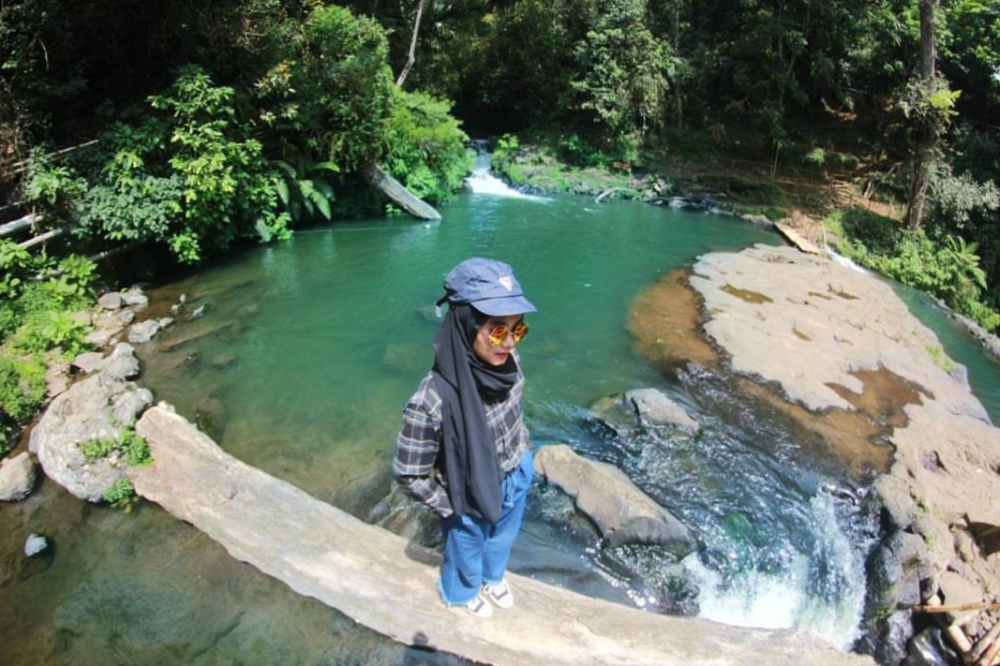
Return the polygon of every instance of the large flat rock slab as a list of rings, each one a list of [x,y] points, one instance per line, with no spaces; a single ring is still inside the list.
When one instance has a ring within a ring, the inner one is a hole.
[[[826,666],[875,664],[869,657],[842,652],[812,633],[731,627],[698,619],[665,616],[591,598],[513,574],[509,579],[519,604],[514,610],[495,613],[491,620],[477,619],[463,610],[443,607],[435,589],[437,569],[411,554],[406,541],[381,528],[367,524],[230,456],[191,424],[161,405],[145,412],[136,429],[149,442],[154,463],[128,472],[139,494],[206,533],[235,557],[282,581],[299,593],[318,599],[360,623],[400,643],[436,649],[488,664],[534,665],[711,665]]]

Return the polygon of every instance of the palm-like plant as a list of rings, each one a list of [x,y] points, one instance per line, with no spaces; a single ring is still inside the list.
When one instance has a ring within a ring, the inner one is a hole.
[[[340,169],[335,163],[327,161],[315,162],[307,155],[299,154],[294,160],[294,164],[284,160],[275,160],[271,163],[281,172],[282,178],[277,181],[275,185],[279,198],[291,217],[293,224],[312,221],[320,215],[327,220],[332,219],[331,202],[335,201],[335,193],[332,185],[323,174],[338,173]]]

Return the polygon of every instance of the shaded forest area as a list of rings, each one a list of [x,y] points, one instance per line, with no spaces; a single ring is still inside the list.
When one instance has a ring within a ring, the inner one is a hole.
[[[846,241],[845,251],[884,272],[930,291],[991,330],[1000,325],[1000,195],[996,185],[1000,171],[1000,0],[712,0],[467,0],[459,2],[359,0],[336,4],[313,0],[165,0],[154,4],[136,0],[3,0],[0,4],[0,183],[4,197],[34,215],[36,231],[63,229],[92,252],[147,241],[165,246],[179,262],[194,263],[224,250],[241,235],[280,240],[297,227],[356,215],[383,206],[358,178],[368,164],[378,163],[421,198],[446,204],[470,168],[467,137],[519,137],[543,146],[565,165],[655,174],[669,163],[739,174],[716,179],[731,192],[765,206],[795,205],[765,181],[781,172],[849,184],[847,201],[865,200],[868,211],[823,210]],[[83,145],[65,156],[52,157],[53,151]]]

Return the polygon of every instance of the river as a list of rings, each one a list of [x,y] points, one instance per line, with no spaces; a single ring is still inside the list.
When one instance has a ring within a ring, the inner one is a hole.
[[[520,351],[527,377],[526,416],[536,446],[565,441],[586,456],[616,463],[643,489],[690,526],[700,550],[679,563],[654,547],[602,550],[594,532],[557,490],[536,486],[511,563],[512,570],[589,594],[661,612],[689,612],[732,624],[813,629],[845,649],[856,639],[864,591],[864,559],[876,535],[873,521],[854,500],[864,489],[801,454],[779,415],[728,392],[724,376],[690,371],[666,378],[635,354],[626,326],[630,304],[643,289],[705,252],[781,243],[775,232],[722,216],[572,196],[524,197],[490,183],[490,193],[465,194],[443,209],[443,221],[425,224],[403,219],[359,221],[298,233],[290,243],[246,250],[226,262],[151,291],[153,312],[185,299],[174,326],[140,351],[144,384],[198,423],[232,454],[368,521],[389,489],[388,467],[402,404],[430,365],[435,322],[432,309],[446,271],[465,256],[484,255],[508,261],[538,309]],[[458,660],[399,647],[236,561],[195,530],[147,503],[130,514],[84,504],[47,481],[31,499],[0,509],[0,551],[4,556],[0,611],[0,649],[6,663],[149,664],[155,663],[448,664]],[[635,440],[619,439],[590,418],[588,407],[603,396],[638,387],[658,387],[683,405],[703,426],[697,438],[673,432]],[[957,333],[945,348],[961,347],[975,385],[999,385],[997,367]],[[30,532],[46,533],[55,545],[47,558],[26,561],[20,551]],[[926,305],[924,316],[946,320]]]

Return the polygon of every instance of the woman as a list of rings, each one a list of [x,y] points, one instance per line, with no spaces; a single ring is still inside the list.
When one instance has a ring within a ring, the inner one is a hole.
[[[524,380],[515,346],[529,330],[523,315],[534,311],[507,263],[476,257],[463,261],[446,276],[445,294],[436,304],[450,306],[434,342],[434,366],[405,406],[393,467],[394,476],[409,496],[425,505],[440,517],[445,546],[438,588],[445,605],[463,607],[483,619],[492,616],[492,604],[505,609],[513,607],[513,597],[504,575],[519,528],[534,471],[528,433],[523,421],[521,401]]]

